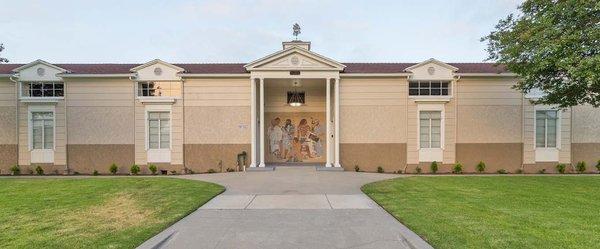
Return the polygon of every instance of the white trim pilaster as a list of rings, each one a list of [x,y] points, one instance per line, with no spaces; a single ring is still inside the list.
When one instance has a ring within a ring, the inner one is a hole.
[[[260,126],[258,134],[260,134],[260,147],[259,151],[260,155],[260,162],[259,167],[265,167],[265,136],[264,132],[265,114],[265,99],[264,92],[265,94],[264,87],[264,78],[260,78],[259,85],[260,83]]]
[[[334,95],[335,101],[334,108],[335,122],[334,120],[335,126],[334,130],[335,132],[334,136],[335,142],[334,141],[335,148],[334,167],[341,167],[340,160],[340,114],[339,110],[340,102],[340,97],[339,90],[340,80],[339,78],[335,78],[334,85]]]
[[[250,154],[251,159],[251,163],[248,167],[256,167],[257,157],[256,142],[257,144],[256,137],[256,126],[257,120],[256,115],[257,111],[256,102],[257,95],[256,90],[256,81],[255,77],[250,79],[251,89],[251,118],[250,122],[251,142],[251,150]]]
[[[332,165],[332,155],[333,150],[331,144],[332,146],[332,136],[331,129],[332,125],[331,112],[331,78],[326,78],[326,138],[327,136],[326,143],[326,154],[326,163],[325,167],[331,167]]]

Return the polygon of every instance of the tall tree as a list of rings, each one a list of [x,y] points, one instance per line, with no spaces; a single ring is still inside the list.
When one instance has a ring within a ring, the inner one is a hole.
[[[7,63],[8,61],[8,59],[1,57],[1,53],[0,56],[0,63]],[[4,47],[2,43],[0,43],[0,54],[4,49]]]
[[[545,96],[536,101],[537,104],[556,104],[562,108],[582,104],[590,104],[596,107],[600,107],[600,0],[527,0],[518,7],[520,13],[516,15],[512,14],[500,20],[493,31],[481,40],[487,42],[488,59],[504,65],[511,71],[519,75],[520,79],[515,88],[525,93],[538,89],[544,92]]]

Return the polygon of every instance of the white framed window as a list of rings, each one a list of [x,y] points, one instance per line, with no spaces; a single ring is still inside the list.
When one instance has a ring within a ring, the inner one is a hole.
[[[181,92],[181,81],[144,81],[137,83],[137,96],[142,98],[147,97],[179,97]]]
[[[559,143],[558,139],[559,129],[559,114],[557,110],[535,110],[535,142],[536,148],[557,148]]]
[[[441,111],[419,111],[419,140],[420,148],[441,148],[442,138],[442,128],[441,124],[442,122],[442,118]]]
[[[64,82],[21,82],[21,97],[30,98],[60,98],[64,97]]]
[[[409,81],[409,96],[451,96],[450,85],[450,81],[428,80],[419,80],[415,81]]]
[[[31,139],[31,149],[36,150],[54,150],[54,135],[55,131],[54,124],[54,112],[48,111],[32,111],[31,114],[30,124],[31,130],[30,129]]]
[[[171,149],[171,126],[170,111],[150,111],[147,113],[148,119],[148,130],[147,134],[148,138],[148,149]]]

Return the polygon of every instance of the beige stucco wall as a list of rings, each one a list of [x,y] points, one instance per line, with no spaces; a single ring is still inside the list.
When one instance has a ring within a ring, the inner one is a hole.
[[[222,160],[227,167],[233,167],[237,154],[245,150],[249,155],[250,139],[250,79],[224,78],[222,79],[186,79],[184,83],[184,101],[183,105],[184,115],[184,128],[185,136],[183,141],[185,153],[184,162],[188,168],[198,171],[205,171],[217,164],[217,160]]]
[[[401,77],[393,78],[342,78],[340,82],[340,161],[345,170],[353,170],[356,165],[362,170],[374,172],[380,166],[389,172],[403,169],[406,163],[407,123],[407,93],[408,88],[406,78]]]
[[[510,87],[516,82],[511,78],[462,78],[456,85],[455,90],[458,108],[458,118],[457,143],[520,143],[522,130],[522,94]]]
[[[9,173],[9,168],[17,163],[17,137],[16,130],[17,132],[16,123],[17,123],[16,116],[16,99],[15,84],[7,78],[0,78],[0,153],[0,174],[5,174]]]
[[[184,96],[185,144],[250,144],[250,79],[237,79],[233,78],[231,79],[189,79],[184,82]]]
[[[596,170],[594,166],[599,162],[600,158],[600,108],[595,108],[589,105],[577,106],[572,108],[572,162],[575,163],[582,161],[587,162],[587,171],[594,171]]]
[[[406,143],[406,124],[407,86],[407,82],[405,78],[342,78],[340,86],[340,143]]]
[[[134,94],[133,84],[130,80],[126,78],[120,79],[69,79],[65,81],[67,95],[68,141],[69,144],[133,144],[134,139],[133,126],[134,117],[133,112],[133,104]]]

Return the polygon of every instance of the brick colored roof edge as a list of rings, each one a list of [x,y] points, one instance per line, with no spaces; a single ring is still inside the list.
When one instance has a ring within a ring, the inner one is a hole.
[[[74,74],[124,74],[131,73],[130,69],[143,64],[106,64],[53,64],[59,67],[63,68]],[[204,64],[196,63],[191,63],[187,64],[172,64],[185,69],[185,73],[198,74],[241,74],[248,73],[245,69],[243,63],[208,63]],[[341,63],[347,66],[342,73],[403,73],[405,68],[409,67],[418,63]],[[507,73],[508,71],[504,66],[493,63],[447,63],[458,68],[458,73]],[[25,64],[0,64],[0,74],[11,74],[14,69]]]

